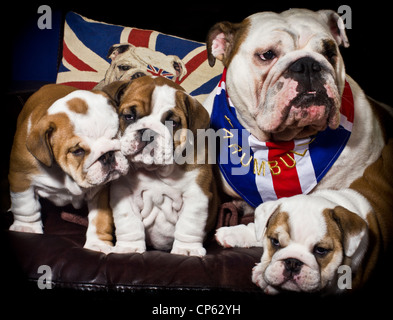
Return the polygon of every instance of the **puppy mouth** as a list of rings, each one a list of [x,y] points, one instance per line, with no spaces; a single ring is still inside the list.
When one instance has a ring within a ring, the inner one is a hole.
[[[97,186],[102,185],[110,181],[114,180],[127,173],[129,168],[128,160],[122,155],[120,151],[113,150],[105,153],[100,156],[88,169],[86,173],[86,180],[90,186]]]

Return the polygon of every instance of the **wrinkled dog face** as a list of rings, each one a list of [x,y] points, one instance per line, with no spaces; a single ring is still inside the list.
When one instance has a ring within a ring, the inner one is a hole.
[[[107,57],[112,60],[111,64],[106,74],[104,84],[109,84],[110,82],[124,80],[131,80],[148,75],[158,73],[161,69],[162,76],[166,77],[171,80],[175,81],[176,79],[181,80],[187,72],[186,68],[181,59],[173,55],[166,55],[160,52],[151,50],[150,48],[136,47],[127,43],[122,44],[114,44],[109,50]]]
[[[155,78],[146,76],[129,82],[122,82],[114,83],[104,88],[114,99],[119,106],[120,132],[122,153],[129,158],[134,164],[139,164],[148,167],[152,165],[164,165],[173,164],[176,153],[181,153],[189,140],[194,138],[192,131],[197,128],[206,128],[209,123],[209,117],[206,110],[194,99],[185,93],[181,87],[170,80],[160,77]],[[194,120],[194,114],[199,114]]]
[[[108,98],[101,93],[96,93],[78,90],[57,101],[48,109],[48,113],[36,124],[32,128],[27,140],[27,147],[34,156],[49,168],[55,161],[80,187],[89,188],[100,185],[117,178],[121,175],[126,174],[128,170],[128,162],[120,150],[120,142],[116,137],[119,125],[117,114],[115,109],[109,102]]]
[[[294,9],[279,14],[268,12],[254,14],[239,24],[220,23],[213,27],[208,36],[209,62],[214,64],[215,58],[222,60],[228,69],[227,78],[228,92],[244,123],[259,139],[288,140],[307,137],[328,127],[335,129],[339,124],[339,112],[344,84],[345,70],[338,46],[342,44],[348,46],[345,30],[338,27],[338,15],[331,11],[316,12]]]
[[[341,242],[338,240],[339,232],[338,228],[326,228],[323,216],[315,215],[311,217],[305,217],[302,215],[289,215],[287,212],[278,210],[272,217],[268,227],[264,241],[264,246],[265,250],[261,261],[264,271],[264,279],[271,286],[285,290],[311,292],[319,290],[327,285],[327,283],[334,278],[337,269],[341,263],[343,258]],[[302,223],[301,219],[307,219],[307,224]],[[309,233],[308,230],[316,230]]]
[[[256,217],[257,234],[262,235],[262,227],[267,226],[263,238],[264,251],[260,262],[253,270],[253,282],[269,293],[274,294],[281,290],[309,292],[321,291],[327,287],[337,291],[337,270],[344,262],[346,257],[350,257],[352,262],[351,267],[354,273],[364,254],[365,243],[367,243],[367,225],[361,218],[354,213],[321,197],[314,199],[308,198],[304,194],[289,198],[283,198],[277,201],[268,202],[257,208]]]

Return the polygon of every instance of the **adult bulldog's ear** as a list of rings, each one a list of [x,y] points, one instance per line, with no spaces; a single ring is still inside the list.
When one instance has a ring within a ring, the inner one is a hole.
[[[329,213],[333,219],[337,224],[339,228],[342,232],[344,243],[344,252],[347,257],[358,260],[360,260],[365,251],[367,247],[368,237],[368,227],[365,221],[356,214],[352,212],[341,206],[337,206],[332,211],[331,209]]]
[[[115,81],[111,83],[102,88],[102,91],[108,95],[115,105],[116,108],[118,108],[121,102],[121,99],[126,89],[131,82],[129,81]]]
[[[226,68],[230,61],[231,54],[234,50],[234,39],[238,36],[239,32],[246,24],[245,22],[239,23],[232,23],[227,21],[223,21],[216,24],[209,30],[206,41],[207,45],[207,51],[209,64],[212,68],[215,64],[216,59],[221,60]]]
[[[338,45],[342,45],[346,48],[349,47],[349,42],[346,34],[345,27],[344,23],[342,19],[335,11],[329,10],[321,10],[317,12],[323,19],[330,29],[331,34],[332,34],[336,41]]]
[[[174,69],[176,70],[176,77],[180,80],[187,74],[187,70],[185,65],[183,61],[177,56],[173,56],[175,55],[172,56],[173,60],[172,64]]]
[[[26,146],[28,150],[35,158],[46,166],[51,168],[53,161],[53,152],[50,143],[50,138],[52,134],[56,129],[56,125],[52,122],[46,116],[38,122],[31,130],[26,140]]]
[[[274,213],[278,212],[278,211],[280,207],[280,201],[278,200],[276,201],[268,201],[263,203],[256,208],[254,218],[255,216],[255,224],[256,236],[258,241],[262,241],[267,227],[270,219],[273,215]]]
[[[114,60],[118,55],[127,51],[132,47],[134,46],[128,43],[122,43],[120,44],[116,44],[112,45],[108,51],[106,58],[109,59]]]

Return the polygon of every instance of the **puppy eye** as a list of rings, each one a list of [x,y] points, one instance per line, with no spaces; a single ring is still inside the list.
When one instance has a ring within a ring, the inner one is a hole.
[[[131,69],[131,66],[127,65],[119,65],[118,68],[120,71],[126,71]]]
[[[280,243],[278,239],[274,238],[270,238],[271,242],[273,246],[278,248],[279,246],[280,248]]]
[[[85,152],[86,151],[82,148],[78,148],[71,151],[71,153],[75,156],[79,157],[84,156]]]
[[[322,247],[317,246],[315,247],[314,248],[313,253],[318,256],[323,257],[327,255],[330,250]]]
[[[121,116],[126,122],[127,123],[132,123],[136,121],[136,114],[135,107],[131,107],[130,110],[125,112],[121,114]]]
[[[166,116],[165,119],[164,124],[169,128],[177,129],[181,124],[181,120],[171,111],[169,111]]]
[[[271,50],[269,50],[261,54],[259,54],[260,59],[264,61],[266,61],[274,59],[276,56],[276,54]]]
[[[172,124],[172,128],[175,129],[179,127],[180,126],[180,122],[179,122],[172,120],[167,121],[170,123],[168,124]]]

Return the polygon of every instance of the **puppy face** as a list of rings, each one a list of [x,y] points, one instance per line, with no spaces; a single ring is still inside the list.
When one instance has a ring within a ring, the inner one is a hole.
[[[118,110],[120,122],[121,151],[133,162],[148,166],[173,164],[175,154],[183,151],[187,142],[192,142],[196,137],[196,130],[200,128],[207,128],[209,124],[209,117],[207,112],[200,103],[186,93],[180,86],[169,80],[161,77],[149,77],[145,76],[129,82],[122,82],[114,83],[103,89],[115,98],[114,99],[119,106]]]
[[[270,12],[263,12],[251,16],[240,24],[220,23],[213,27],[208,36],[209,60],[213,64],[216,58],[222,60],[228,69],[227,74],[228,92],[243,121],[257,137],[268,140],[283,141],[304,138],[324,130],[328,127],[335,129],[339,126],[339,112],[345,77],[344,65],[338,48],[339,44],[348,45],[344,29],[338,27],[339,16],[331,11],[316,12],[294,9],[278,14]]]
[[[97,186],[117,178],[128,171],[128,162],[120,151],[120,141],[116,139],[119,124],[116,111],[104,94],[78,90],[71,93],[65,97],[56,101],[48,110],[46,114],[36,123],[29,123],[29,132],[26,144],[28,149],[36,159],[46,167],[51,167],[57,165],[75,181],[80,187],[87,188]]]
[[[166,55],[160,52],[154,51],[148,48],[138,47],[137,47],[127,43],[123,44],[114,44],[109,50],[107,57],[112,60],[111,65],[108,70],[105,77],[105,84],[109,84],[110,82],[122,80],[130,81],[143,76],[154,74],[161,72],[161,76],[165,77],[171,80],[175,81],[176,79],[181,80],[187,72],[184,64],[181,59],[176,56],[170,55]]]
[[[344,263],[345,257],[358,261],[363,252],[361,242],[366,240],[365,236],[367,227],[366,223],[354,213],[333,204],[323,198],[311,200],[302,195],[262,205],[258,212],[257,224],[266,221],[266,230],[263,236],[264,252],[259,265],[255,268],[253,277],[257,285],[264,289],[271,286],[276,290],[284,290],[308,292],[315,292],[336,285],[337,275],[337,269]],[[258,234],[263,233],[259,227]],[[355,269],[355,265],[350,266]]]

